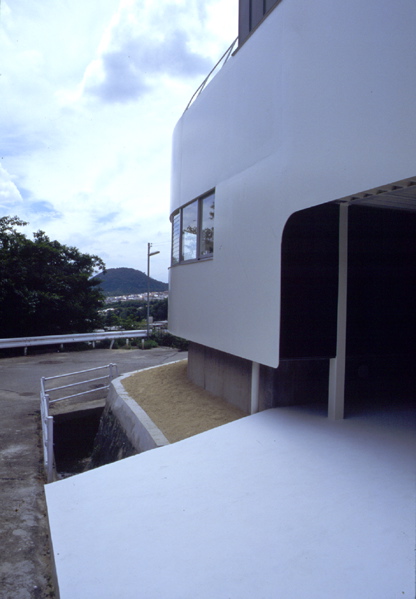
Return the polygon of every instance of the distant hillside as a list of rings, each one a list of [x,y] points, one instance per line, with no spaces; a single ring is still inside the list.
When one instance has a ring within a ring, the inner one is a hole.
[[[147,292],[147,275],[141,271],[131,268],[122,268],[108,268],[105,273],[101,273],[93,277],[101,279],[101,288],[106,296],[118,296],[123,295],[138,294]],[[150,291],[168,291],[168,284],[156,280],[150,277]]]

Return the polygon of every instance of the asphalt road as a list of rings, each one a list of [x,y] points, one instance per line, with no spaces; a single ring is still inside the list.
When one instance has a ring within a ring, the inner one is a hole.
[[[158,348],[150,350],[91,350],[84,352],[61,352],[0,359],[0,582],[0,599],[45,599],[54,597],[50,559],[48,529],[43,486],[44,486],[43,459],[41,441],[39,406],[40,378],[68,373],[113,363],[118,364],[119,374],[136,371],[145,368],[186,358],[188,354],[169,348]]]

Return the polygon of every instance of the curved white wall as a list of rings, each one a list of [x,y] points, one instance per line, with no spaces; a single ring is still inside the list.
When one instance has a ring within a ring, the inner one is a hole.
[[[415,175],[416,145],[416,115],[414,97],[416,3],[412,0],[353,0],[348,3],[334,0],[283,0],[251,37],[229,61],[180,120],[174,134],[171,211],[216,186],[215,242],[214,260],[177,266],[170,270],[170,330],[193,341],[274,367],[278,366],[281,233],[288,217],[295,211]]]

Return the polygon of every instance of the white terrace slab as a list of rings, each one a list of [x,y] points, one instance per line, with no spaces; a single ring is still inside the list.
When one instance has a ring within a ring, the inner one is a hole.
[[[46,486],[46,494],[54,555],[61,599],[393,599],[414,598],[415,589],[415,474],[416,452],[414,412],[362,417],[337,422],[294,408],[266,411],[179,442]]]

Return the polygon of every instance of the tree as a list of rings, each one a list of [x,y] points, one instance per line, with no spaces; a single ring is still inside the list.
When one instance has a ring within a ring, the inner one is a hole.
[[[56,241],[51,241],[43,231],[35,232],[33,241],[15,229],[28,224],[17,217],[0,217],[0,337],[16,337],[90,332],[100,324],[99,309],[103,306],[104,298],[99,288],[99,281],[91,278],[95,273],[105,269],[104,263],[98,256],[81,253],[77,248],[64,245]]]
[[[158,300],[150,304],[150,313],[156,321],[167,320],[168,316],[168,302],[167,297],[166,299]]]

